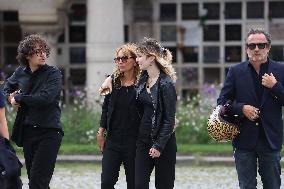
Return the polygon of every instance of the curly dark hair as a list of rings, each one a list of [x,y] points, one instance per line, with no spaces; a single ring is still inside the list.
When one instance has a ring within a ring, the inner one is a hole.
[[[18,50],[17,48],[17,53],[18,53],[16,58],[20,64],[25,65],[23,66],[28,66],[28,62],[27,57],[32,55],[35,54],[37,49],[40,49],[41,52],[45,52],[47,57],[49,57],[50,52],[50,48],[47,44],[46,42],[41,35],[37,34],[27,35],[22,41],[19,42]]]

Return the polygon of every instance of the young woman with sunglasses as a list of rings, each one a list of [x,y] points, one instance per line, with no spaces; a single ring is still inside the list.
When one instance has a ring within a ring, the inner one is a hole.
[[[140,120],[137,108],[135,102],[136,93],[134,87],[137,81],[140,72],[139,67],[136,62],[136,57],[135,53],[136,47],[134,44],[125,44],[117,49],[116,51],[114,60],[116,65],[113,75],[113,79],[112,86],[113,90],[111,94],[106,95],[103,103],[100,127],[97,133],[97,141],[100,149],[103,154],[102,164],[101,185],[101,189],[114,189],[114,186],[118,180],[120,167],[123,162],[127,184],[127,189],[135,189],[135,157],[137,133]],[[107,136],[105,141],[105,132]]]

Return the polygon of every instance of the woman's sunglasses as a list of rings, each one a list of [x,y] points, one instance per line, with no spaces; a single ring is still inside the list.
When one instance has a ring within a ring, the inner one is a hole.
[[[123,57],[118,57],[114,58],[115,63],[119,63],[120,61],[121,60],[124,64],[128,59],[133,58],[135,57],[121,56]]]

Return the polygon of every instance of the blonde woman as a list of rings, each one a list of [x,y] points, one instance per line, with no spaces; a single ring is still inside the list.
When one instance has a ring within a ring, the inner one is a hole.
[[[172,58],[170,51],[166,49],[158,42],[154,39],[149,38],[145,38],[137,47],[137,62],[142,71],[137,90],[137,99],[140,112],[142,116],[137,143],[135,166],[135,179],[136,189],[145,189],[149,188],[150,176],[153,169],[155,166],[155,185],[157,189],[174,189],[176,154],[176,142],[175,135],[173,131],[175,123],[176,103],[177,98],[174,84],[176,77],[174,70],[171,64]]]
[[[136,142],[140,120],[135,101],[136,94],[135,87],[140,72],[139,67],[136,62],[136,56],[135,51],[137,47],[133,44],[126,44],[116,49],[114,61],[116,68],[113,74],[112,93],[105,96],[104,103],[103,103],[100,127],[97,133],[97,141],[100,149],[103,153],[102,165],[101,186],[102,189],[114,189],[114,186],[118,180],[120,167],[123,162],[128,189],[135,189],[135,160]],[[107,136],[105,141],[104,134],[107,131]]]

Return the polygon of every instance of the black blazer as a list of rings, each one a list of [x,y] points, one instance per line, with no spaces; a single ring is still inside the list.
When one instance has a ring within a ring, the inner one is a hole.
[[[243,105],[251,105],[260,109],[260,120],[271,148],[275,150],[281,150],[283,137],[282,107],[284,104],[284,64],[269,59],[268,74],[273,73],[277,81],[276,85],[271,89],[265,88],[263,94],[261,102],[259,104],[257,98],[248,61],[232,66],[229,71],[217,102],[219,104],[224,104],[228,100],[233,100],[232,112],[240,117],[241,130],[239,135],[233,142],[233,146],[239,149],[252,149],[255,147],[258,137],[259,132],[258,123],[255,121],[251,121],[245,117],[242,110]]]

